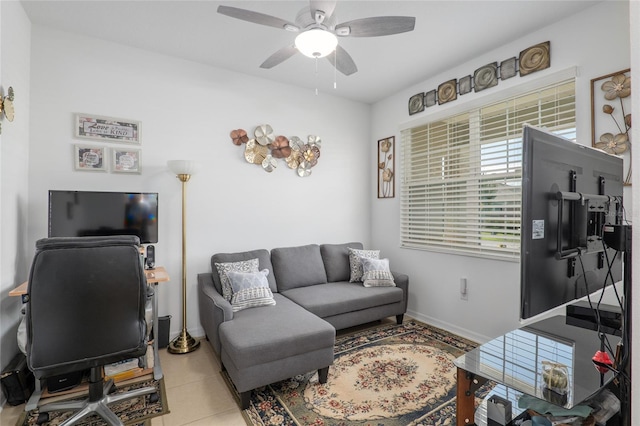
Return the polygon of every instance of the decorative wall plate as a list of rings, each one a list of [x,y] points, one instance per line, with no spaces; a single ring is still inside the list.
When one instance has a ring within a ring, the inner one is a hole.
[[[501,80],[504,80],[513,77],[517,74],[516,57],[513,57],[508,59],[501,62],[500,67],[500,76]]]
[[[438,104],[443,104],[457,99],[457,79],[453,79],[439,85],[438,90]]]
[[[475,93],[497,85],[498,84],[497,67],[497,62],[486,65],[477,69],[474,73],[474,86]]]
[[[437,102],[436,97],[436,90],[432,90],[430,91],[425,93],[425,98],[424,102],[426,107],[434,106]]]
[[[459,79],[458,85],[459,83],[459,94],[462,95],[469,93],[472,89],[472,77],[473,76],[469,75]]]
[[[425,106],[424,101],[424,93],[418,93],[420,94],[413,95],[409,100],[408,107],[409,111],[409,115],[411,115],[424,111]]]
[[[519,61],[520,75],[523,76],[550,67],[550,43],[548,40],[547,42],[541,43],[528,48],[520,52]]]

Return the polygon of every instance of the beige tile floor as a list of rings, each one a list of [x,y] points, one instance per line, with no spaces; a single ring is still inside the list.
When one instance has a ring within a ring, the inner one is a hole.
[[[199,348],[192,353],[181,355],[173,355],[164,350],[160,350],[160,357],[165,379],[165,386],[170,412],[166,415],[152,419],[152,426],[172,426],[191,425],[202,426],[207,425],[242,426],[246,425],[238,405],[232,394],[220,374],[219,363],[208,342],[203,340]],[[25,405],[13,406],[5,405],[0,415],[0,426],[11,426],[15,425]]]

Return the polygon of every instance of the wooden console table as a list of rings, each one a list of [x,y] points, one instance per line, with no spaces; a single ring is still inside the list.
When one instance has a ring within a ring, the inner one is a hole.
[[[520,395],[528,395],[564,408],[573,408],[596,394],[609,384],[615,377],[614,373],[608,372],[602,375],[593,367],[592,358],[600,348],[600,339],[596,331],[567,324],[564,316],[556,316],[523,327],[508,333],[478,347],[455,360],[457,377],[456,426],[475,425],[475,393],[488,380],[498,383],[513,396],[512,404],[514,416],[518,412],[517,399]],[[567,367],[568,376],[567,391],[561,395],[547,389],[542,380],[543,364],[556,363]],[[606,335],[613,348],[620,342],[620,338],[612,335]],[[495,393],[496,388],[487,395]]]

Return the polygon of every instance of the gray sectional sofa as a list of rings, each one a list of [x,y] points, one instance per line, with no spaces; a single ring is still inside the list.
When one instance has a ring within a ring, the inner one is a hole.
[[[342,329],[393,316],[401,323],[407,307],[408,275],[392,272],[395,286],[364,287],[362,282],[350,282],[349,248],[362,249],[362,243],[311,245],[234,253],[214,253],[211,260],[212,272],[198,274],[198,299],[200,320],[207,338],[240,395],[241,409],[248,409],[250,394],[252,389],[318,369],[319,383],[326,382],[329,367],[332,363],[336,329]],[[259,270],[268,269],[267,281],[276,305],[253,307],[234,312],[232,305],[223,295],[223,284],[218,269],[221,264],[251,260],[258,259]]]

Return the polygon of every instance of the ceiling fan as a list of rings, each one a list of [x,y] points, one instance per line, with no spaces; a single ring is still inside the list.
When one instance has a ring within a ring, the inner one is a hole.
[[[285,47],[275,52],[260,65],[261,68],[269,69],[283,62],[299,52],[311,58],[317,58],[326,57],[338,71],[347,76],[357,72],[357,68],[351,56],[338,43],[338,37],[371,37],[391,35],[411,31],[415,28],[415,17],[397,16],[390,16],[372,17],[353,20],[336,24],[333,13],[336,6],[336,0],[310,0],[310,6],[302,9],[295,18],[295,23],[262,13],[239,8],[221,5],[217,8],[218,13],[238,19],[258,24],[282,29],[293,32],[299,33],[294,44]]]

